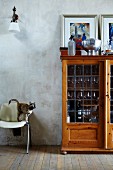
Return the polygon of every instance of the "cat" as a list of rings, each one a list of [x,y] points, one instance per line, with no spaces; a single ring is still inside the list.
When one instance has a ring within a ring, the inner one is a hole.
[[[25,103],[21,103],[16,99],[11,99],[10,101],[9,99],[9,104],[13,101],[17,102],[17,107],[18,113],[17,120],[20,121],[20,119],[19,119],[21,114],[28,114],[30,110],[34,110],[32,109],[36,108],[35,103],[33,103],[29,102],[29,104]]]

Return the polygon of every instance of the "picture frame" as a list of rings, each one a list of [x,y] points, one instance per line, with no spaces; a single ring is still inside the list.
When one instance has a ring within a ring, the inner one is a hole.
[[[73,15],[63,14],[61,17],[62,26],[61,31],[61,47],[68,47],[68,42],[71,35],[72,33],[77,39],[77,35],[79,38],[84,35],[81,34],[85,32],[87,35],[87,39],[89,38],[93,38],[97,39],[98,37],[98,15]]]
[[[113,15],[111,14],[101,14],[100,17],[101,24],[100,22],[101,28],[101,39],[102,43],[101,44],[101,51],[106,51],[104,50],[109,49],[109,47],[111,44],[111,40],[113,40]]]

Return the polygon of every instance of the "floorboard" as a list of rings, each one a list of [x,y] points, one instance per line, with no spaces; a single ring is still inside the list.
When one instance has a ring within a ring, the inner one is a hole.
[[[73,153],[69,153],[66,155],[61,154],[60,150],[60,146],[34,146],[31,148],[30,149],[29,154],[26,154],[26,151],[24,147],[6,146],[0,146],[0,170],[113,170],[113,156],[111,153],[103,154],[86,154],[80,153],[82,154]]]

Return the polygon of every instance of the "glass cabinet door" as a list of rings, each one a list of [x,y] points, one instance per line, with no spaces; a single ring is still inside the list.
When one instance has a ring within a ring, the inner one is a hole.
[[[110,68],[110,123],[113,123],[113,65],[111,65]]]
[[[83,123],[87,122],[92,123],[98,123],[99,121],[99,64],[82,65],[78,65],[67,65],[67,123],[75,122],[75,123],[79,122]],[[113,115],[112,117],[112,122],[113,120]]]
[[[105,67],[106,72],[105,77],[106,86],[105,90],[106,88],[105,95],[106,93],[105,107],[106,111],[105,109],[105,119],[106,117],[105,122],[105,148],[108,149],[113,149],[113,61],[108,60],[104,62],[106,63],[105,64],[106,68]]]

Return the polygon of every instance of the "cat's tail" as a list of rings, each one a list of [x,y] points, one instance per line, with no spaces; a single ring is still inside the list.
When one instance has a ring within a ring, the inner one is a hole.
[[[10,102],[7,104],[9,104],[13,101],[17,102],[18,103],[20,102],[16,99],[12,99],[8,101]]]

